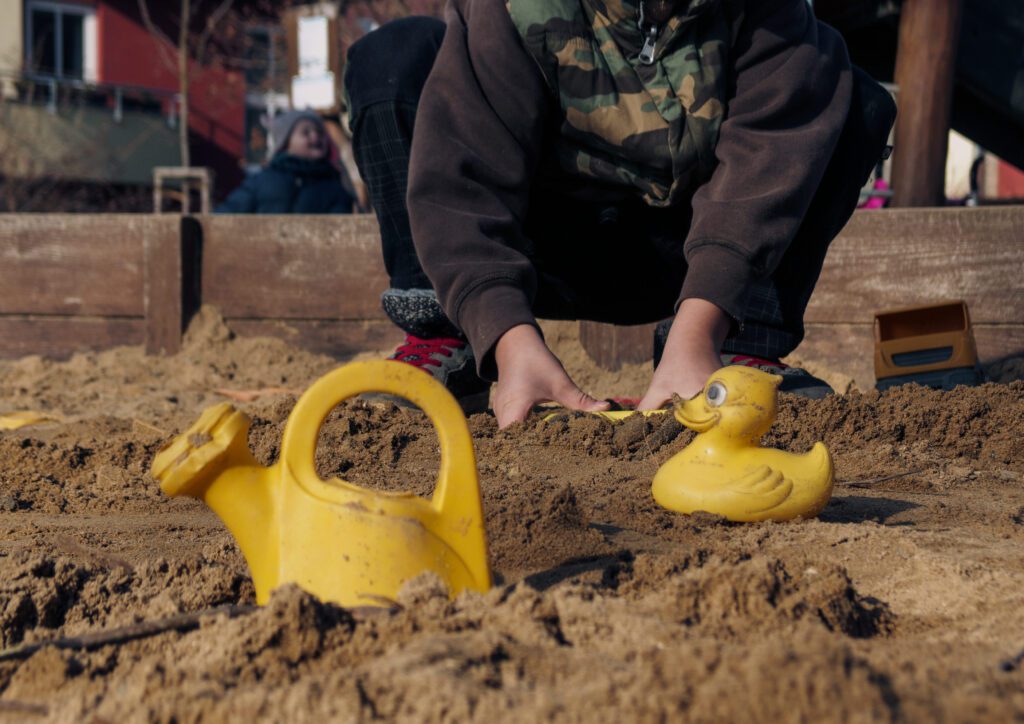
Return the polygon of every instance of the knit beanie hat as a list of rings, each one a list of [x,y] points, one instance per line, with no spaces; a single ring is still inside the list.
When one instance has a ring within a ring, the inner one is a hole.
[[[273,117],[271,127],[273,143],[271,159],[287,149],[289,137],[296,124],[301,120],[309,120],[316,124],[327,141],[329,150],[332,145],[321,118],[315,112],[307,110],[291,110]]]

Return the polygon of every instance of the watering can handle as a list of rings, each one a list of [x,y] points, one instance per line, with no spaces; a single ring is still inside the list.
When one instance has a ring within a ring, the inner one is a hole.
[[[445,387],[420,369],[398,361],[379,360],[348,364],[329,373],[316,382],[301,396],[287,422],[282,439],[281,458],[299,480],[318,479],[314,461],[320,428],[331,410],[344,400],[368,392],[386,393],[407,399],[422,409],[432,421],[439,436],[440,448],[440,472],[431,505],[443,517],[462,530],[483,529],[483,518],[473,446],[465,417],[456,400]]]

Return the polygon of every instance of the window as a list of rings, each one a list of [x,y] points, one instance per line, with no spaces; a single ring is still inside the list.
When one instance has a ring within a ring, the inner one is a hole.
[[[83,80],[96,80],[96,34],[95,9],[84,6],[29,0],[26,7],[26,68],[32,72],[64,79]]]

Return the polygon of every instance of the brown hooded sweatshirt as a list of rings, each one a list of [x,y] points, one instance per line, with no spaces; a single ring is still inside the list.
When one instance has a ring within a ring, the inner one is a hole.
[[[494,378],[492,350],[503,333],[518,324],[537,324],[530,309],[537,283],[535,269],[521,250],[532,180],[537,172],[551,114],[561,111],[535,60],[528,54],[502,0],[450,0],[446,10],[447,32],[418,106],[410,167],[408,206],[417,253],[448,316],[466,333],[484,376]],[[742,319],[750,284],[774,271],[801,223],[833,151],[849,109],[852,78],[845,46],[836,32],[815,20],[805,0],[732,0],[734,15],[726,109],[714,153],[717,163],[709,179],[692,193],[693,224],[679,234],[689,268],[678,299],[699,298],[713,302],[737,322]]]

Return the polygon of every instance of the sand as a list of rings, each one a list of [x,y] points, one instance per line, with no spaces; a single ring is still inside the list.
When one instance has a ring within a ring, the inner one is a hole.
[[[204,617],[197,627],[82,651],[48,647],[20,660],[0,661],[0,721],[374,720],[647,721],[1021,721],[1024,713],[1024,381],[940,393],[910,386],[883,394],[855,391],[814,403],[783,396],[780,417],[765,444],[802,452],[821,439],[834,451],[838,481],[834,498],[818,520],[738,526],[708,515],[681,517],[658,508],[649,495],[656,467],[692,439],[672,418],[614,424],[574,414],[546,424],[536,417],[502,432],[486,414],[472,417],[496,587],[487,594],[465,594],[450,602],[438,581],[425,576],[406,585],[395,611],[376,613],[338,609],[292,587],[280,589],[267,607]],[[0,363],[0,411],[41,408],[57,421],[0,434],[0,648],[56,639],[254,600],[244,560],[219,520],[198,501],[165,498],[147,472],[153,453],[172,435],[188,427],[205,406],[226,399],[215,390],[285,389],[238,405],[254,418],[249,444],[263,464],[276,459],[282,429],[299,390],[338,363],[270,339],[236,339],[208,309],[191,330],[186,350],[171,359],[147,358],[135,347],[77,356],[66,363],[30,358]],[[431,492],[439,453],[431,425],[416,411],[352,401],[335,410],[321,434],[317,469],[372,487]],[[546,329],[575,376],[597,395],[638,396],[649,372],[642,364],[610,375],[588,366],[567,326]]]

